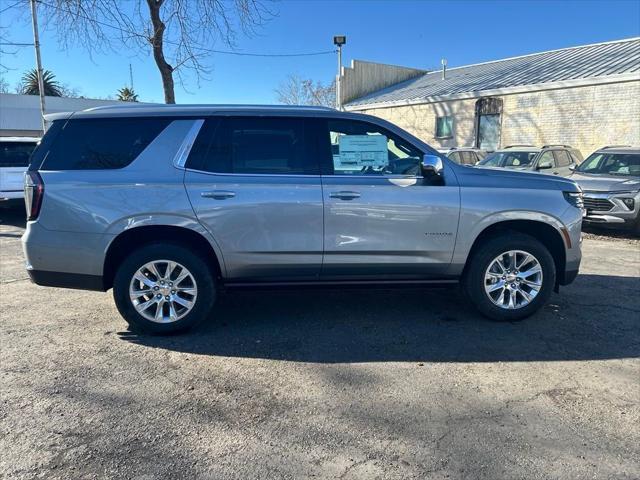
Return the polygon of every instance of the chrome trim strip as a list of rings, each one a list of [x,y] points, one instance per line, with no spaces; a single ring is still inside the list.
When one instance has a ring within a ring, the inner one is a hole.
[[[182,143],[173,160],[173,165],[177,168],[184,169],[190,151],[201,128],[204,123],[204,119],[193,120],[193,124],[187,133]]]

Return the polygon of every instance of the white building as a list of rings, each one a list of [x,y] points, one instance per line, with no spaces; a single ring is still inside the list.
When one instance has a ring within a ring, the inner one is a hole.
[[[39,96],[3,93],[0,96],[0,137],[13,136],[33,136],[40,137],[42,133],[42,124],[40,110]],[[114,100],[103,100],[79,98],[51,97],[47,96],[45,99],[46,113],[51,113],[81,110],[101,106],[122,103]]]

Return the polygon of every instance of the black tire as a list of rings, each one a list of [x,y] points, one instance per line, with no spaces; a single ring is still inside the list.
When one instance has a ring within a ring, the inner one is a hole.
[[[216,291],[214,277],[207,261],[198,254],[180,245],[171,243],[154,243],[143,246],[131,253],[121,264],[118,268],[114,280],[113,293],[115,302],[118,310],[132,330],[152,334],[167,334],[181,332],[191,328],[203,321],[209,316],[216,298]],[[172,322],[164,323],[158,323],[148,319],[136,311],[129,294],[129,290],[132,278],[139,268],[155,260],[171,260],[184,266],[191,274],[197,287],[197,295],[192,309],[182,317]]]
[[[555,286],[556,278],[556,271],[554,259],[547,248],[540,242],[531,236],[515,232],[507,232],[487,239],[475,252],[469,262],[463,281],[463,287],[467,296],[481,313],[492,320],[501,321],[517,321],[528,317],[540,309],[549,299]],[[501,254],[512,250],[519,250],[532,254],[538,261],[542,270],[542,285],[538,293],[528,305],[513,309],[508,309],[495,305],[491,300],[485,290],[485,274],[493,260]]]

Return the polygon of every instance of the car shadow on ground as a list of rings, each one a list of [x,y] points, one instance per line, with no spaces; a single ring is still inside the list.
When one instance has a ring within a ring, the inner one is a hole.
[[[324,363],[393,362],[425,362],[570,361],[640,357],[640,332],[637,326],[640,315],[640,303],[636,300],[626,304],[621,300],[639,290],[640,278],[581,275],[571,293],[568,289],[553,297],[551,303],[535,316],[521,322],[501,323],[487,320],[478,315],[455,290],[423,290],[415,288],[398,290],[344,290],[235,293],[222,295],[209,322],[192,332],[176,336],[152,336],[126,332],[119,334],[123,340],[150,347],[194,354]],[[584,290],[599,294],[585,297]]]

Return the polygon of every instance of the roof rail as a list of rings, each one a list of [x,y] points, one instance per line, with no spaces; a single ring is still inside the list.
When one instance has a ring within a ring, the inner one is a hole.
[[[508,145],[502,148],[506,149],[520,147],[535,147],[535,145],[527,144],[515,144],[511,145]]]
[[[553,147],[560,147],[569,148],[573,148],[572,146],[564,144],[549,144],[541,146],[543,149]]]
[[[618,145],[608,145],[601,148],[599,149],[602,150],[614,148],[627,147],[631,147],[631,145],[626,145],[620,144]]]

